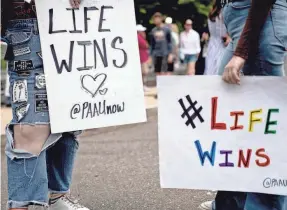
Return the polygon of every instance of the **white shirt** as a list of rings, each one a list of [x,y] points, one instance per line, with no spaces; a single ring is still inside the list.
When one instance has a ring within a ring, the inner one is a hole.
[[[199,54],[201,50],[200,41],[200,37],[198,33],[194,30],[192,29],[188,32],[185,31],[180,34],[180,43],[181,53],[183,54],[194,55]]]

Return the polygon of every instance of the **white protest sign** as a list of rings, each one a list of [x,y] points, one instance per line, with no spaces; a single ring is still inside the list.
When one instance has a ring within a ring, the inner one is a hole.
[[[171,77],[158,77],[158,91],[159,107],[158,114],[160,173],[161,187],[169,188],[237,191],[287,195],[287,114],[287,78],[281,77],[244,77],[240,86],[225,84],[219,76],[171,76]]]
[[[134,4],[133,0],[106,0],[102,1],[90,0],[83,0],[79,9],[72,9],[68,1],[51,0],[47,1],[36,1],[37,11],[41,42],[42,55],[40,51],[38,55],[43,57],[49,106],[51,129],[53,133],[118,125],[145,122],[146,116],[144,97],[137,40],[135,19]]]

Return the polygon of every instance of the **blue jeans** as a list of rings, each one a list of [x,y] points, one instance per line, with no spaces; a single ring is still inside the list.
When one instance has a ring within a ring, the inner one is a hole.
[[[245,75],[250,75],[283,76],[284,57],[287,47],[287,29],[286,25],[287,15],[287,0],[276,0],[263,28],[260,37],[258,56],[247,61],[246,64],[242,70]],[[219,69],[219,74],[222,75],[225,67],[232,57],[235,50],[245,23],[251,4],[251,0],[241,0],[226,5],[223,10],[224,21],[228,32],[232,40],[225,50]]]
[[[258,54],[253,58],[248,60],[242,70],[245,76],[246,75],[283,76],[284,57],[287,47],[287,0],[277,0],[273,7],[262,30],[260,37]],[[230,192],[218,191],[213,208],[215,210],[287,210],[287,200],[286,196],[271,195],[255,193],[235,192]],[[232,39],[232,40],[226,49],[222,59],[219,71],[219,74],[222,75],[225,67],[232,57],[235,50],[245,23],[251,4],[251,0],[242,0],[227,4],[224,8],[223,15],[227,30]]]
[[[8,58],[8,70],[10,78],[10,92],[13,117],[11,123],[7,125],[6,132],[7,139],[5,152],[7,157],[8,181],[8,208],[19,208],[36,204],[44,206],[48,206],[49,198],[49,193],[65,193],[69,191],[70,186],[75,155],[78,148],[78,143],[76,140],[77,132],[58,134],[51,134],[45,142],[42,149],[38,155],[33,154],[15,147],[14,134],[14,125],[49,125],[48,103],[45,82],[45,80],[38,27],[36,19],[26,19],[24,20],[16,20],[10,21],[6,36],[11,51]]]
[[[39,156],[28,158],[16,158],[12,159],[8,157],[7,159],[8,177],[8,189],[9,195],[8,200],[8,208],[18,208],[30,205],[35,205],[48,206],[49,200],[49,195],[54,193],[59,194],[64,194],[69,192],[75,156],[78,147],[78,143],[75,139],[75,136],[71,133],[64,133],[60,139],[53,145],[41,152]]]
[[[184,61],[184,63],[188,64],[194,62],[194,64],[197,60],[197,55],[195,54],[185,54]]]

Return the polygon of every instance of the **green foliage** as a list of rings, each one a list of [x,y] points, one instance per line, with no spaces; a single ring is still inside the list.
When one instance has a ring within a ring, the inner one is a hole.
[[[183,24],[179,21],[176,21],[175,25],[176,24],[177,25],[180,32],[184,30]]]
[[[178,4],[185,4],[195,2],[195,0],[178,0]]]
[[[7,68],[6,64],[7,65],[6,61],[2,60],[1,61],[1,72],[6,71],[6,66]]]
[[[190,4],[190,3],[194,4],[195,8],[196,8],[198,13],[206,16],[207,17],[212,7],[212,5],[210,2],[208,5],[202,4],[200,0],[178,0],[178,4],[180,5],[185,4]]]
[[[207,17],[209,13],[210,9],[211,11],[212,5],[209,5],[207,6],[198,2],[194,2],[195,5],[199,13],[205,15]]]
[[[201,30],[206,24],[207,17],[211,8],[211,0],[135,0],[136,15],[137,19],[137,23],[140,23],[147,27],[150,30],[153,26],[152,19],[152,15],[156,12],[161,12],[165,17],[169,16],[173,18],[173,22],[177,24],[181,32],[183,28],[183,24],[186,19],[192,19],[194,23],[194,28],[197,30]]]
[[[147,12],[145,8],[140,8],[140,13],[144,14],[148,13]]]

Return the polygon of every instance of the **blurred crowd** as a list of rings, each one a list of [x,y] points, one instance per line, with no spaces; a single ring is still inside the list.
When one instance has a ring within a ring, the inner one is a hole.
[[[187,75],[217,75],[221,56],[225,48],[230,42],[230,38],[227,33],[223,20],[221,9],[214,5],[208,17],[208,26],[205,30],[198,32],[193,29],[193,22],[191,19],[187,19],[184,23],[184,31],[179,31],[178,25],[173,21],[172,17],[164,17],[164,15],[159,12],[157,12],[153,15],[152,20],[155,27],[149,32],[147,32],[147,28],[142,25],[137,25],[137,31],[143,80],[144,82],[149,70],[153,71],[158,75],[171,75],[179,69],[184,70]],[[144,89],[148,90],[147,86],[144,83]]]

